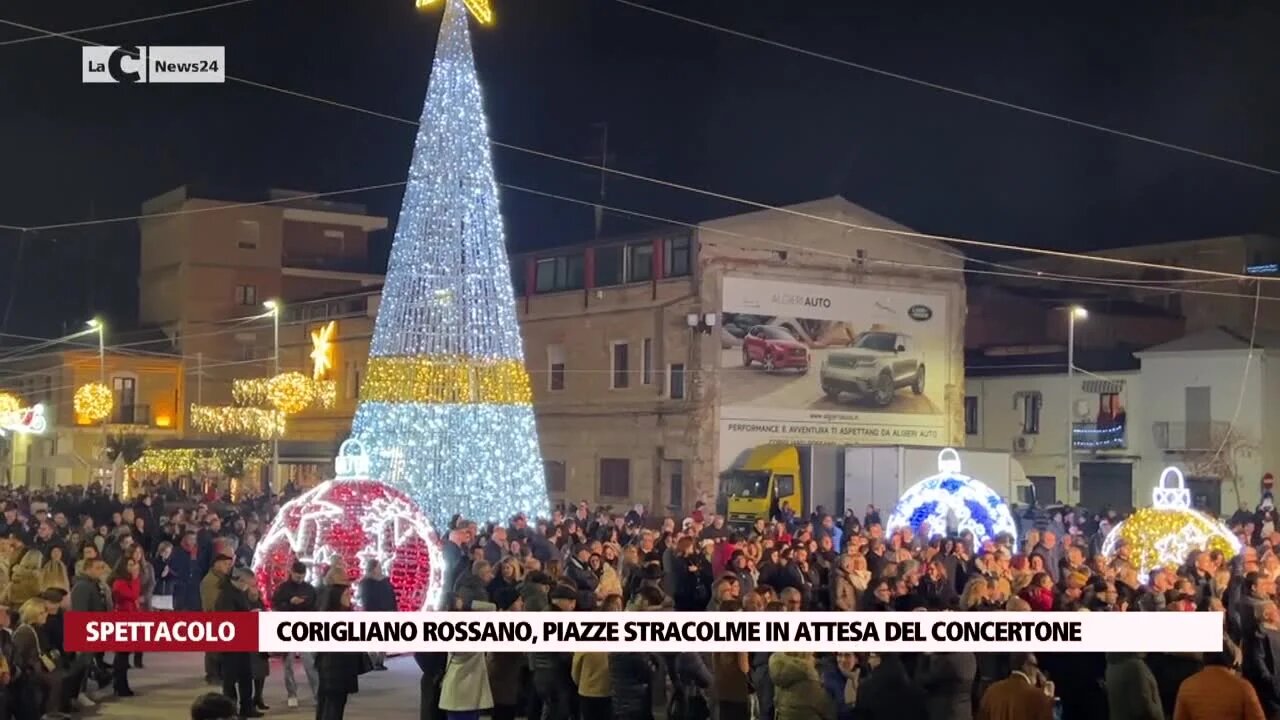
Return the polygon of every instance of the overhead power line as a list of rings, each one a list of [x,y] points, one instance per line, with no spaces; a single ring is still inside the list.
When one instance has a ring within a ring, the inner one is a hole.
[[[845,66],[866,72],[1005,108],[1139,142],[1272,175],[1280,175],[1280,170],[1254,163],[1094,123],[957,88],[811,50],[653,7],[631,0],[613,0],[620,4],[701,27],[725,33],[732,36]]]
[[[602,172],[738,204],[760,210],[767,210],[866,232],[888,234],[897,237],[955,244],[1005,252],[1020,253],[1162,271],[1251,282],[1276,282],[1279,278],[1268,278],[1207,269],[1172,266],[1142,261],[1014,245],[898,229],[864,225],[822,216],[791,208],[772,205],[706,189],[625,171],[620,169],[512,144],[494,141],[494,146]],[[228,80],[416,127],[420,124],[417,120],[400,117],[276,86],[227,75]],[[74,36],[0,18],[0,23],[96,47],[101,44]],[[142,219],[148,215],[73,223],[65,223],[27,228],[32,230]],[[398,186],[401,182],[366,187],[370,189]],[[337,194],[349,191],[336,191],[328,193],[315,193],[312,197]],[[219,208],[204,208],[200,211],[215,211]],[[182,214],[189,211],[174,211],[170,214]],[[222,206],[228,210],[236,205]],[[266,201],[247,204],[266,204]]]
[[[230,0],[222,3],[127,20],[63,31],[68,34],[78,34],[150,22],[210,11],[253,2],[253,0]],[[0,47],[43,40],[56,36],[46,33],[36,34],[36,35],[4,41],[0,41]]]

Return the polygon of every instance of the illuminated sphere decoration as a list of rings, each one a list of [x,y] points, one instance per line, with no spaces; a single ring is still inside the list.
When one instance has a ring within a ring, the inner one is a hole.
[[[267,390],[267,398],[274,407],[287,415],[292,415],[300,412],[311,404],[315,397],[314,387],[310,379],[301,373],[297,372],[284,372],[269,379]]]
[[[73,402],[75,412],[91,421],[98,421],[103,420],[111,414],[114,404],[112,390],[103,383],[93,382],[78,387],[74,395]]]
[[[16,412],[23,407],[22,402],[13,394],[6,392],[0,392],[0,415],[2,415]]]
[[[437,608],[442,593],[444,562],[437,538],[427,518],[406,494],[368,477],[368,462],[360,443],[350,439],[343,444],[336,462],[339,477],[325,482],[284,505],[256,548],[253,566],[264,600],[268,601],[278,585],[288,578],[292,563],[300,560],[307,568],[307,580],[318,587],[336,560],[340,559],[356,592],[355,605],[361,606],[358,583],[368,559],[378,559],[396,592],[399,611],[419,611]]]
[[[1129,548],[1129,556],[1144,582],[1153,569],[1183,565],[1192,551],[1220,551],[1228,561],[1242,550],[1239,541],[1226,526],[1212,517],[1191,507],[1190,491],[1186,487],[1182,472],[1177,467],[1168,467],[1162,472],[1158,485],[1153,490],[1153,507],[1139,509],[1112,529],[1103,542],[1101,553],[1111,559],[1121,544]],[[1177,483],[1172,486],[1166,484],[1171,478]]]
[[[925,524],[931,537],[944,536],[950,531],[955,534],[971,532],[978,544],[1006,533],[1016,544],[1017,530],[1013,516],[1006,502],[986,484],[962,473],[959,455],[954,449],[946,448],[939,453],[938,474],[924,478],[908,489],[897,503],[885,529],[888,534],[907,527],[918,533]]]

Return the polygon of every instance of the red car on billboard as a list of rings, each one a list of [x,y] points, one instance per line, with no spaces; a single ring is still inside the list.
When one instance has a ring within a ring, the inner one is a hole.
[[[772,325],[757,325],[750,328],[743,338],[742,355],[743,367],[750,367],[756,362],[766,371],[788,368],[797,369],[803,374],[808,371],[809,363],[808,348],[798,340],[784,327]]]

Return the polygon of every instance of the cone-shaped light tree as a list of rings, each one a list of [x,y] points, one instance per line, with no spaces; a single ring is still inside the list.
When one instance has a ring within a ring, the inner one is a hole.
[[[487,128],[468,29],[468,10],[484,23],[492,20],[487,0],[443,0],[444,16],[375,327],[368,366],[352,433],[371,451],[372,476],[401,489],[417,501],[436,527],[445,529],[454,513],[479,521],[506,520],[517,512],[546,516],[549,506],[532,405],[531,384],[525,367]],[[434,4],[433,0],[417,0],[420,6]]]

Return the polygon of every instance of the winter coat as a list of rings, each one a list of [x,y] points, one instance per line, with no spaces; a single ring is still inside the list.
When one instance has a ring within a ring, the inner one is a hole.
[[[218,574],[211,569],[201,580],[199,586],[199,590],[201,609],[206,612],[212,611],[219,598],[223,583],[226,577]]]
[[[466,573],[458,578],[453,589],[455,595],[463,604],[463,609],[470,609],[472,602],[490,602],[486,586],[480,577],[470,573]]]
[[[1107,665],[1105,679],[1109,711],[1109,720],[1163,720],[1164,716],[1155,677],[1139,655],[1130,653],[1111,653],[1106,656]]]
[[[857,707],[859,720],[928,720],[925,693],[911,682],[899,656],[895,654],[881,655],[881,665],[859,684]]]
[[[319,653],[316,657],[319,693],[327,695],[347,695],[359,692],[358,676],[364,653],[348,652],[344,653]]]
[[[565,565],[565,575],[576,584],[579,590],[589,591],[594,593],[599,583],[599,579],[591,569],[584,564],[579,562],[576,558],[571,558]]]
[[[851,578],[844,570],[838,568],[833,571],[830,582],[831,606],[832,611],[850,611],[856,609],[856,596],[857,592]]]
[[[362,610],[370,612],[395,612],[398,608],[397,601],[394,589],[387,577],[377,578],[365,577],[359,581],[359,587]]]
[[[834,705],[826,692],[810,659],[781,653],[774,653],[769,660],[769,672],[775,686],[774,711],[776,720],[836,720]]]
[[[522,653],[489,653],[486,658],[488,679],[493,700],[495,707],[501,706],[505,707],[516,706],[519,701],[521,678],[525,659]]]
[[[822,677],[823,685],[835,708],[837,720],[852,720],[856,717],[855,710],[860,679],[859,672],[856,667],[852,677],[847,677],[833,661],[823,672]]]
[[[1156,680],[1162,708],[1167,719],[1172,717],[1179,687],[1183,681],[1203,668],[1203,662],[1199,653],[1149,653],[1144,660]]]
[[[713,655],[712,660],[714,679],[714,696],[716,700],[721,702],[748,703],[750,695],[747,675],[740,669],[737,652],[718,652]]]
[[[76,575],[70,595],[71,610],[86,612],[104,612],[109,610],[108,598],[103,594],[102,584],[96,579],[86,575]]]
[[[118,578],[112,582],[111,587],[114,609],[123,612],[135,612],[140,609],[141,593],[141,579],[136,578]]]
[[[229,578],[224,576],[221,580],[215,601],[211,609],[218,612],[250,612],[252,608],[246,593],[236,588]],[[234,653],[220,653],[219,657],[223,667],[233,673],[245,672],[251,674],[252,670],[251,652],[236,652]]]
[[[612,595],[622,595],[622,589],[621,580],[618,572],[610,565],[607,563],[602,566],[602,571],[599,577],[599,582],[595,589],[595,594],[601,601]]]
[[[1024,589],[1020,596],[1031,605],[1031,610],[1038,612],[1048,612],[1053,610],[1054,602],[1054,594],[1052,588],[1031,587]]]
[[[710,565],[702,555],[699,554],[685,558],[677,558],[675,572],[674,609],[678,611],[704,611],[711,599],[713,581]]]
[[[157,582],[154,568],[150,562],[143,561],[140,566],[139,571],[140,597],[139,607],[144,610],[148,610],[152,609],[152,600],[157,586]]]
[[[926,654],[917,661],[916,681],[925,691],[927,698],[926,704],[929,720],[972,720],[972,692],[976,669],[976,660],[972,652]]]
[[[655,680],[655,673],[660,664],[657,657],[649,653],[629,652],[609,653],[609,679],[612,690],[614,719],[652,718],[653,693],[651,689]]]
[[[441,684],[441,693],[438,708],[447,711],[470,711],[488,709],[494,706],[484,653],[474,652],[450,653],[444,678]]]
[[[1280,630],[1260,628],[1254,637],[1245,642],[1243,652],[1243,675],[1255,689],[1262,707],[1270,718],[1280,714]]]
[[[174,597],[174,610],[181,611],[197,611],[202,610],[199,590],[200,580],[198,560],[181,547],[175,547],[168,561]]]
[[[573,655],[572,666],[572,677],[579,696],[594,698],[603,698],[611,696],[608,655],[604,653],[586,653],[578,652]]]
[[[317,593],[315,587],[308,582],[295,582],[290,579],[285,579],[276,589],[271,598],[271,609],[276,612],[291,611],[316,611]],[[302,597],[304,601],[297,605],[290,603],[293,597]]]

